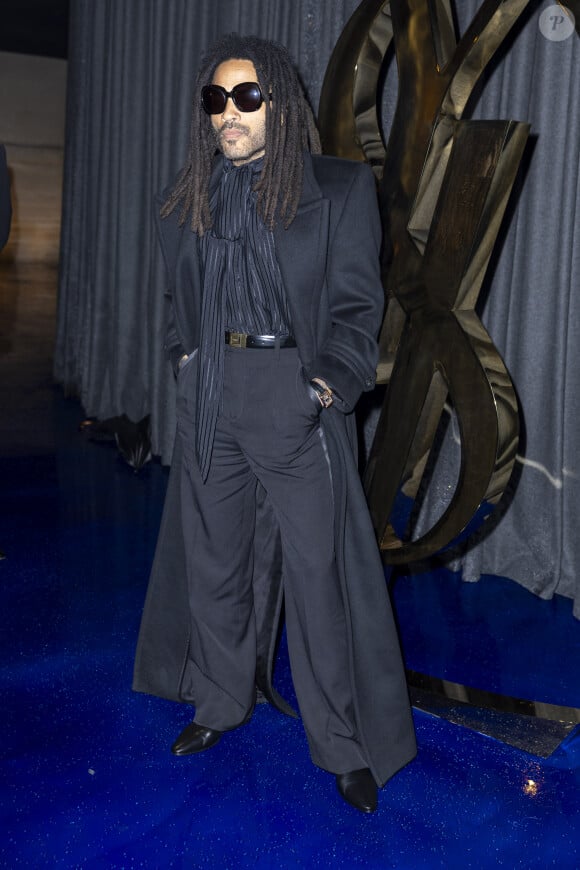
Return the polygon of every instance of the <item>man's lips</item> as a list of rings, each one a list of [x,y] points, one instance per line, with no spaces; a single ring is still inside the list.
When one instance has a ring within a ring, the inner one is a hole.
[[[234,141],[241,137],[244,133],[244,130],[240,128],[222,128],[220,135],[221,138],[227,141]]]

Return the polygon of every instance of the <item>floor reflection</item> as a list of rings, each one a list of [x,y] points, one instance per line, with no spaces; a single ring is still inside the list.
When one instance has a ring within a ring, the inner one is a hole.
[[[420,755],[382,790],[377,814],[365,818],[342,802],[329,775],[311,766],[300,722],[259,705],[251,721],[202,757],[175,759],[168,748],[192,713],[171,703],[130,692],[133,652],[168,474],[156,461],[135,474],[110,444],[89,443],[77,429],[84,415],[76,400],[64,398],[50,378],[57,273],[50,267],[19,265],[17,273],[4,263],[0,271],[0,297],[6,304],[0,359],[2,410],[0,429],[0,548],[7,556],[0,563],[2,600],[0,633],[3,771],[0,786],[4,809],[0,865],[6,867],[352,868],[535,868],[580,866],[580,738],[575,731],[544,759],[418,708],[414,712]],[[492,586],[487,601],[477,588],[431,578],[401,578],[394,588],[408,667],[476,686],[490,682],[498,692],[529,685],[533,698],[558,699],[577,688],[549,678],[552,653],[540,639],[518,651],[519,632],[529,633],[530,613],[526,609],[509,626],[506,589]],[[568,643],[568,612],[547,640]],[[572,675],[576,652],[557,645],[552,655],[566,658]],[[277,680],[290,683],[287,660],[282,649]],[[547,620],[560,615],[552,602],[541,602]]]

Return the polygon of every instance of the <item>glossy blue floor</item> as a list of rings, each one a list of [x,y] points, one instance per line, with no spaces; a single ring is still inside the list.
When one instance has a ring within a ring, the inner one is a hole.
[[[580,868],[580,735],[577,729],[546,759],[416,709],[419,757],[385,786],[376,815],[364,816],[340,801],[332,777],[311,765],[300,723],[259,705],[252,720],[204,755],[177,760],[168,748],[192,713],[168,702],[130,692],[132,657],[166,483],[166,472],[154,461],[136,475],[111,446],[89,443],[77,432],[83,410],[51,383],[50,371],[55,273],[42,269],[3,270],[0,351],[2,523],[0,527],[2,610],[2,824],[1,867],[128,868],[339,868]],[[580,628],[566,599],[541,602],[506,580],[490,579],[468,587],[450,574],[398,579],[393,588],[408,667],[495,691],[580,707],[578,679]],[[282,649],[277,679],[289,689],[288,665]],[[11,310],[27,310],[26,320],[5,316],[7,299]]]

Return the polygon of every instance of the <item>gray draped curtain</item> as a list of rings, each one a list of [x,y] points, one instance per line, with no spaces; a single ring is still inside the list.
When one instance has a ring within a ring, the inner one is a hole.
[[[219,34],[233,30],[265,36],[283,42],[295,57],[313,107],[317,108],[323,76],[331,51],[359,0],[121,0],[72,0],[61,268],[55,374],[66,390],[79,395],[87,413],[102,419],[126,413],[134,422],[151,413],[153,452],[170,461],[174,421],[174,384],[163,354],[163,274],[152,219],[152,196],[171,181],[186,155],[192,83],[201,54]],[[539,14],[554,3],[534,1],[480,89],[473,107],[473,117],[523,120],[532,123],[531,143],[513,197],[506,230],[481,309],[482,318],[511,373],[520,399],[524,434],[512,493],[479,542],[470,544],[452,563],[468,581],[489,573],[511,578],[544,598],[558,592],[573,598],[580,618],[580,549],[575,538],[580,509],[580,491],[576,434],[580,427],[579,368],[577,359],[580,319],[578,294],[580,203],[579,174],[580,132],[580,40],[576,34],[558,42],[539,30]],[[437,476],[446,483],[457,475],[457,446],[452,425],[438,461]],[[387,128],[396,96],[396,70],[388,71],[382,111]],[[480,0],[457,0],[458,25],[462,31],[480,6]],[[435,485],[425,509],[436,515],[442,504]]]

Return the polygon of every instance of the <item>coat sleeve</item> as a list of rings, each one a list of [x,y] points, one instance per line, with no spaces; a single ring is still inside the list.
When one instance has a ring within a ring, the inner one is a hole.
[[[369,167],[361,164],[354,167],[351,183],[342,203],[342,210],[330,239],[327,262],[327,279],[331,324],[330,333],[312,364],[308,367],[310,376],[323,378],[337,394],[335,405],[346,413],[353,409],[362,391],[368,391],[374,387],[378,357],[377,335],[382,321],[385,298],[380,276],[380,253],[381,231],[374,177]]]
[[[157,232],[165,267],[166,280],[165,301],[165,311],[166,323],[164,349],[166,354],[176,374],[178,362],[186,352],[178,336],[175,323],[175,317],[173,303],[173,297],[175,285],[175,272],[177,252],[175,245],[176,234],[168,232],[169,224],[175,220],[173,214],[162,221],[160,214],[160,210],[165,197],[157,195],[154,201],[154,214]],[[173,237],[174,243],[170,244]]]

